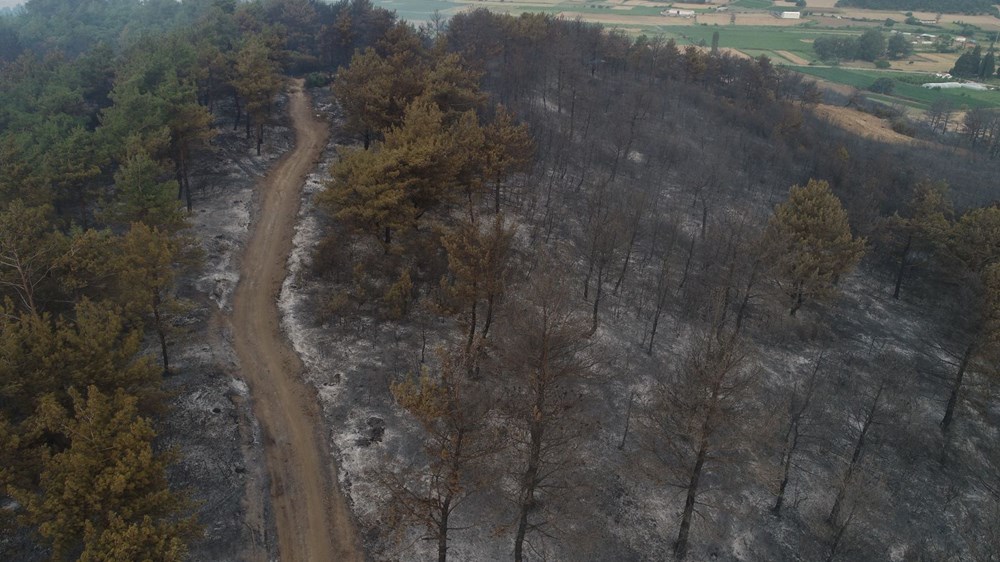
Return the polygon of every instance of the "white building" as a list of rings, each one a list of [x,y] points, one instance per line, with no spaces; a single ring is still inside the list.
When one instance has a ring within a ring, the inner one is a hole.
[[[695,10],[673,9],[668,9],[661,12],[661,14],[670,17],[683,17],[687,18],[695,16]]]
[[[801,19],[801,12],[795,11],[784,11],[780,13],[780,19]]]

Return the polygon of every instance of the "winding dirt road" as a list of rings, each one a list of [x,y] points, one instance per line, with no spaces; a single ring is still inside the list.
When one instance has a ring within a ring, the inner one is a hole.
[[[294,227],[300,203],[300,192],[305,178],[317,165],[328,136],[328,125],[313,115],[310,101],[300,80],[292,83],[289,108],[296,137],[295,147],[277,163],[259,185],[261,204],[257,220],[243,256],[240,281],[235,293],[229,327],[243,377],[250,387],[254,413],[262,426],[273,511],[277,528],[278,552],[282,561],[325,562],[363,560],[355,528],[345,499],[337,484],[336,469],[330,454],[315,391],[302,380],[303,365],[281,330],[276,300],[286,273],[286,260],[291,250]]]

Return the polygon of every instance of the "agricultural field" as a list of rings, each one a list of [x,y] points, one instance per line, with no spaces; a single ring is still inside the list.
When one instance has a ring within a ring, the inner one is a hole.
[[[863,90],[868,87],[878,78],[887,77],[894,80],[894,88],[891,96],[885,96],[870,94],[872,98],[890,103],[897,102],[912,108],[920,110],[927,109],[935,100],[943,98],[951,101],[954,106],[971,108],[982,107],[1000,107],[1000,92],[995,91],[955,90],[933,90],[921,87],[920,83],[935,82],[939,80],[925,74],[833,67],[791,66],[794,70],[826,81],[849,86]]]
[[[841,32],[826,30],[818,30],[801,27],[789,27],[774,28],[759,26],[728,26],[724,27],[704,26],[682,27],[664,26],[659,28],[659,33],[669,38],[673,38],[679,44],[710,44],[714,33],[719,32],[719,47],[737,49],[753,56],[764,54],[777,61],[798,64],[808,64],[817,59],[811,45],[817,35]],[[782,51],[792,55],[791,59],[779,53]]]
[[[836,7],[836,0],[808,0],[801,19],[783,19],[776,16],[779,11],[799,11],[794,2],[765,0],[722,0],[709,4],[679,3],[648,0],[377,0],[377,4],[396,11],[402,17],[414,22],[428,21],[436,9],[444,18],[463,11],[481,8],[515,14],[523,12],[547,13],[563,19],[580,19],[619,29],[633,35],[656,35],[674,39],[680,45],[706,46],[711,44],[713,33],[719,32],[719,45],[725,52],[752,57],[767,56],[776,63],[830,83],[863,89],[880,77],[898,78],[904,73],[912,78],[897,82],[892,96],[870,96],[891,103],[901,103],[916,109],[924,109],[937,98],[945,97],[960,107],[1000,107],[1000,91],[981,91],[963,90],[937,91],[921,88],[918,83],[934,81],[933,74],[950,71],[959,52],[941,53],[932,51],[930,46],[918,46],[914,54],[903,60],[891,61],[889,70],[877,70],[871,62],[851,61],[830,68],[819,60],[811,44],[820,35],[859,35],[868,29],[879,28],[886,34],[897,31],[918,34],[966,36],[986,45],[1000,33],[1000,21],[997,17],[910,12],[915,19],[937,22],[931,25],[906,25],[907,13]],[[662,14],[667,9],[691,11],[693,16],[673,17]],[[892,20],[893,26],[885,27],[886,20]]]

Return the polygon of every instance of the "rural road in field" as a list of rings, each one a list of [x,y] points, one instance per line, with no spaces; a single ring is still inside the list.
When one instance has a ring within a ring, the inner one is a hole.
[[[302,378],[304,367],[282,331],[276,301],[284,278],[305,177],[317,166],[328,137],[328,125],[314,116],[309,97],[302,91],[302,80],[292,83],[289,95],[289,108],[295,133],[295,147],[277,163],[259,184],[260,209],[242,260],[240,281],[235,293],[229,327],[243,378],[250,387],[253,410],[262,428],[273,512],[276,524],[279,556],[283,562],[306,562],[361,561],[363,557],[349,508],[339,487],[315,391]]]

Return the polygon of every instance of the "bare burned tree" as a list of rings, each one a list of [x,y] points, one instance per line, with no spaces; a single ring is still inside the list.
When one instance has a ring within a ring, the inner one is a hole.
[[[746,346],[734,337],[718,339],[715,323],[710,323],[696,337],[678,368],[664,374],[642,420],[642,458],[657,480],[681,490],[684,495],[674,552],[678,560],[684,560],[689,550],[689,536],[707,475],[725,465],[739,461],[741,447],[746,444],[748,424],[747,419],[752,410],[748,398],[757,380],[758,370]]]
[[[809,415],[811,405],[819,384],[819,375],[823,362],[824,354],[820,353],[815,361],[811,372],[805,380],[797,383],[793,386],[788,404],[789,412],[787,427],[783,437],[783,444],[781,464],[781,477],[774,504],[771,511],[776,517],[780,517],[787,489],[793,468],[797,467],[797,456],[804,439],[804,434],[811,421]]]
[[[858,542],[857,531],[861,529],[875,517],[879,516],[881,505],[885,498],[884,484],[874,467],[869,466],[856,474],[841,500],[842,516],[836,521],[832,522],[828,532],[829,550],[824,561],[829,562],[839,559],[850,560],[851,545]]]
[[[839,384],[854,396],[854,409],[849,412],[845,427],[849,445],[849,455],[841,458],[843,464],[837,480],[835,498],[826,522],[835,527],[845,523],[845,504],[853,489],[872,477],[877,461],[869,461],[875,457],[881,439],[880,434],[886,432],[891,426],[890,420],[903,413],[894,399],[903,383],[901,377],[905,370],[902,358],[892,346],[875,338],[870,338],[867,352],[858,356],[848,357],[841,366],[842,372]]]
[[[385,471],[380,476],[381,483],[389,490],[393,500],[391,511],[396,521],[424,526],[427,531],[426,539],[437,542],[438,562],[447,562],[449,531],[455,530],[453,516],[462,503],[481,488],[480,469],[499,449],[499,439],[490,424],[491,400],[486,392],[467,378],[469,357],[460,351],[450,353],[440,348],[438,355],[440,366],[436,374],[426,367],[421,375],[392,385],[391,389],[396,401],[418,421],[425,431],[424,448],[427,464],[415,470],[401,474]]]
[[[673,293],[673,286],[671,282],[671,275],[670,259],[672,255],[676,236],[671,236],[663,255],[661,256],[657,274],[655,280],[655,288],[653,295],[655,306],[648,341],[647,354],[651,355],[653,351],[653,347],[660,320],[669,298]]]
[[[573,454],[574,446],[587,427],[579,416],[581,403],[581,383],[592,372],[587,354],[588,347],[586,318],[577,311],[570,296],[560,287],[560,280],[550,266],[542,266],[540,271],[536,271],[518,298],[512,298],[503,311],[497,331],[495,363],[492,370],[504,398],[502,407],[510,429],[517,477],[517,516],[515,524],[514,559],[519,562],[524,559],[526,546],[530,548],[529,534],[536,533],[546,534],[548,519],[544,514],[562,491],[572,488],[568,475],[577,464]]]

